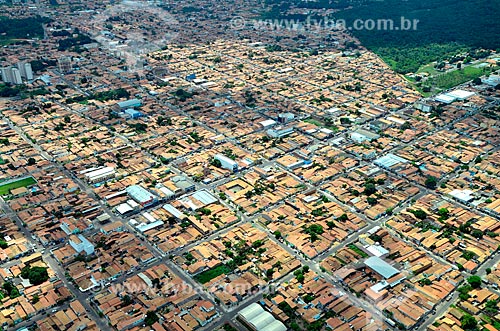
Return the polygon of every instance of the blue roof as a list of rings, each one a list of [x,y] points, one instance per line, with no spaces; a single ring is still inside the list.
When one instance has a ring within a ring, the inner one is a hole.
[[[118,106],[121,108],[123,108],[138,107],[142,105],[142,101],[138,99],[130,99],[130,100],[119,102],[118,101]]]
[[[138,115],[142,115],[142,113],[141,112],[136,110],[132,108],[129,108],[124,111],[124,112],[129,115],[133,116],[136,115],[136,116]]]
[[[133,185],[126,188],[127,193],[135,200],[141,203],[147,202],[151,200],[157,198],[153,194],[145,189],[141,186],[137,185]]]
[[[380,258],[376,256],[373,256],[365,260],[364,264],[379,274],[386,279],[390,278],[399,273],[399,270],[398,270]]]

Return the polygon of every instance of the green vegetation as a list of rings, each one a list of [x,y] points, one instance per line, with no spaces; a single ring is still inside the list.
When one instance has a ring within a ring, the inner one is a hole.
[[[217,168],[221,168],[222,166],[222,164],[220,160],[214,158],[210,161],[210,165],[211,165]]]
[[[359,255],[363,258],[365,258],[369,256],[368,254],[355,245],[353,244],[349,244],[347,247]]]
[[[233,160],[235,160],[237,157],[236,153],[235,155],[234,152],[230,149],[225,149],[223,152],[224,155],[229,158]]]
[[[161,126],[165,126],[172,125],[172,121],[171,118],[164,118],[163,116],[159,116],[156,121],[157,125]]]
[[[459,292],[459,298],[463,301],[467,300],[470,296],[469,293],[472,289],[473,288],[469,285],[465,285],[460,287],[456,290]]]
[[[41,267],[31,267],[27,266],[22,269],[21,273],[21,277],[29,280],[31,284],[35,285],[39,285],[48,280],[49,276],[48,278],[47,268]]]
[[[132,123],[127,123],[128,126],[134,129],[136,133],[141,134],[141,133],[145,133],[147,129],[147,124],[143,123],[136,123],[130,124]]]
[[[428,286],[432,284],[432,281],[430,280],[426,277],[423,278],[418,281],[419,285],[424,286]]]
[[[14,181],[10,183],[2,185],[0,185],[0,195],[4,195],[9,193],[11,191],[10,190],[22,187],[26,187],[35,184],[36,182],[32,177],[28,177],[17,181]]]
[[[43,26],[42,24],[47,23],[51,20],[37,16],[33,17],[16,19],[0,16],[0,40],[24,39],[33,38],[43,38],[44,35]]]
[[[224,331],[239,331],[236,328],[231,325],[226,323],[226,324],[223,325],[223,327]]]
[[[344,222],[348,220],[348,215],[344,213],[337,219],[339,221],[343,221]]]
[[[445,90],[464,83],[468,81],[473,80],[479,77],[490,73],[499,68],[497,67],[489,67],[478,68],[474,66],[467,66],[465,68],[444,73],[433,77],[428,80],[427,84]]]
[[[436,178],[432,176],[428,176],[425,181],[425,186],[430,189],[435,189],[437,185],[437,180]]]
[[[94,42],[91,38],[85,35],[81,34],[77,34],[77,36],[59,40],[58,43],[58,50],[61,51],[65,51],[71,49],[77,52],[81,52],[82,50],[79,46],[86,44]]]
[[[24,86],[20,85],[14,85],[0,84],[0,97],[15,97],[20,95],[21,93],[25,88]]]
[[[203,139],[203,137],[199,136],[199,134],[198,133],[193,131],[194,132],[189,133],[189,135],[194,141],[195,142],[197,143],[202,141]]]
[[[463,250],[462,257],[467,260],[471,260],[476,257],[476,254],[473,252],[465,250],[464,252]]]
[[[122,88],[118,89],[100,92],[95,93],[87,97],[85,96],[78,96],[71,98],[66,99],[66,103],[68,104],[85,102],[89,100],[97,100],[103,102],[114,100],[119,100],[125,98],[125,99],[130,97],[130,93],[126,90]]]
[[[369,196],[376,193],[377,191],[377,190],[374,183],[366,183],[365,186],[365,188],[363,192],[365,195]]]
[[[179,101],[183,102],[192,97],[193,95],[193,93],[188,92],[183,89],[177,89],[174,94],[179,100]]]
[[[293,14],[287,14],[290,8],[298,7],[304,10],[311,9],[329,8],[336,10],[335,19],[344,19],[348,27],[353,27],[356,19],[366,20],[391,19],[393,23],[393,30],[390,26],[371,29],[352,29],[352,33],[360,40],[362,44],[379,55],[395,70],[400,73],[417,72],[420,67],[435,61],[439,62],[466,51],[479,48],[492,49],[498,48],[498,32],[500,28],[500,8],[496,1],[474,0],[463,1],[449,0],[436,1],[432,0],[408,1],[393,0],[377,1],[351,0],[339,0],[335,1],[325,0],[312,1],[292,0],[266,0],[269,10],[263,14],[263,18],[284,18],[305,20],[307,15]],[[418,24],[405,30],[401,24],[401,17],[410,20],[419,20]],[[347,44],[347,47],[356,48],[356,44]]]
[[[112,100],[118,100],[124,98],[128,98],[130,97],[130,93],[126,90],[122,88],[102,92],[98,92],[94,94],[93,94],[92,98],[94,99],[102,102]]]
[[[307,123],[315,125],[319,127],[323,126],[323,124],[319,121],[311,118],[307,118],[307,119],[302,120]]]
[[[12,299],[13,299],[20,296],[19,290],[14,286],[12,282],[11,282],[8,281],[3,283],[2,287],[6,294]],[[3,294],[2,295],[3,297]]]
[[[195,276],[194,275],[194,279],[202,284],[204,284],[217,277],[223,274],[229,274],[232,270],[226,265],[219,265],[203,272]]]
[[[331,118],[329,118],[325,117],[324,119],[323,117],[323,122],[312,118],[308,118],[302,121],[312,124],[319,127],[324,127],[335,132],[339,130],[337,126],[336,126]],[[331,102],[332,100],[327,98],[322,95],[321,95],[319,99],[316,99],[312,100],[313,103],[320,104],[324,101],[327,102]]]
[[[303,266],[303,268],[299,269],[294,272],[294,275],[299,282],[302,283],[304,282],[305,278],[304,274],[308,273],[309,269],[309,267],[307,266]]]
[[[303,232],[310,235],[310,239],[312,243],[313,242],[319,239],[318,235],[321,235],[324,231],[323,227],[321,225],[317,224],[312,224],[309,226],[305,226],[304,225]]]
[[[427,213],[425,211],[421,210],[409,210],[415,217],[421,220],[425,220],[427,217]]]
[[[148,311],[144,320],[144,323],[148,326],[150,326],[154,324],[159,321],[159,317],[157,316],[155,312],[151,311]]]
[[[472,316],[468,314],[464,314],[461,319],[461,327],[466,331],[473,331],[478,330],[478,323],[476,319]]]
[[[493,316],[498,313],[499,309],[498,304],[498,299],[496,300],[489,300],[486,302],[484,312],[489,315]]]
[[[467,278],[467,282],[469,283],[471,287],[475,289],[480,288],[482,282],[481,277],[475,275],[473,276],[469,276],[471,277]]]

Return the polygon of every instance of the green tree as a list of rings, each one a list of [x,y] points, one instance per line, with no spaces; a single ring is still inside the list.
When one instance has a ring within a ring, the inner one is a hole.
[[[476,289],[480,287],[482,282],[481,277],[475,275],[473,276],[469,276],[471,277],[467,278],[467,282],[469,283],[472,288]]]
[[[425,181],[425,186],[430,189],[435,189],[437,184],[437,180],[436,177],[432,176],[428,176]]]
[[[144,321],[147,326],[150,326],[159,321],[159,317],[157,316],[155,312],[151,311],[148,311],[146,314],[145,320]]]
[[[468,314],[464,314],[461,319],[461,325],[462,329],[466,330],[476,330],[477,328],[477,323],[476,319],[472,316]]]
[[[438,215],[442,217],[443,219],[447,219],[449,216],[449,210],[446,208],[440,208],[438,211]]]
[[[467,260],[468,260],[468,261],[473,259],[476,255],[474,252],[470,251],[466,251],[468,250],[464,251],[463,250],[462,257]]]
[[[133,302],[131,297],[128,295],[124,295],[121,299],[122,303],[122,307],[130,306],[129,305]]]
[[[410,212],[414,214],[416,218],[417,218],[421,220],[425,220],[427,217],[427,213],[425,211],[418,209],[420,210],[411,210]]]
[[[483,236],[483,232],[481,230],[475,229],[471,232],[471,235],[477,239],[481,239]]]
[[[47,268],[37,266],[33,267],[25,266],[21,271],[21,277],[29,280],[31,284],[35,285],[39,285],[48,280],[49,276],[48,278]]]
[[[340,221],[344,221],[344,222],[348,220],[348,215],[345,213],[344,213],[337,219]]]
[[[368,196],[369,196],[377,192],[377,190],[375,186],[375,184],[371,183],[367,183],[365,186],[364,192],[363,193]]]
[[[303,298],[304,302],[308,303],[312,302],[315,298],[315,296],[311,294],[307,293],[309,294],[306,294]]]
[[[481,85],[482,83],[482,81],[480,77],[478,77],[472,80],[472,84],[477,85]]]
[[[19,290],[14,286],[12,282],[8,281],[6,282],[4,282],[2,287],[5,291],[8,296],[12,299],[20,296]]]
[[[217,159],[214,158],[214,160],[213,158],[210,164],[215,167],[220,168],[222,167],[221,161]]]
[[[488,300],[485,305],[485,312],[490,315],[495,315],[498,313],[499,309],[497,305],[498,305],[498,301],[496,300]]]

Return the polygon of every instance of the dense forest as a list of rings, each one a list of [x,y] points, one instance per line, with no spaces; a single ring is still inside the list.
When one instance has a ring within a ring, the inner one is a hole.
[[[28,18],[16,19],[8,18],[0,16],[0,40],[20,39],[35,38],[43,38],[44,34],[43,28],[42,24],[50,21],[49,19],[38,16]]]
[[[286,13],[289,8],[295,7],[308,9],[333,8],[339,10],[332,19],[344,19],[349,27],[357,19],[392,19],[397,27],[402,17],[419,20],[417,30],[401,31],[353,30],[352,32],[365,46],[378,54],[399,73],[416,72],[421,65],[447,58],[461,51],[480,48],[500,49],[500,0],[410,0],[406,1],[396,0],[320,0],[313,2],[298,0],[266,0],[268,11],[263,15],[267,18],[288,18]],[[298,15],[292,15],[296,19]]]

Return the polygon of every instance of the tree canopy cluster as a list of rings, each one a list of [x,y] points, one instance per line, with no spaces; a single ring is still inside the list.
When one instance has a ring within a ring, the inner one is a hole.
[[[36,267],[25,266],[21,271],[21,277],[29,280],[31,284],[35,285],[39,285],[43,283],[48,280],[49,277],[47,272],[47,268],[34,266]]]
[[[17,19],[0,16],[0,39],[15,39],[38,38],[43,38],[44,35],[43,26],[42,24],[50,22],[49,18],[43,18],[37,15],[38,16],[27,18],[21,18]]]
[[[288,9],[293,8],[316,9],[326,8],[339,10],[335,14],[335,20],[345,19],[347,27],[352,27],[355,20],[360,19],[365,20],[392,19],[394,27],[400,27],[402,17],[411,20],[419,20],[416,29],[407,30],[399,29],[352,29],[353,35],[359,39],[363,45],[380,55],[393,69],[400,73],[416,72],[420,66],[436,61],[441,61],[454,56],[459,52],[482,48],[491,49],[498,49],[498,32],[500,28],[500,7],[496,1],[478,0],[442,0],[437,2],[433,0],[407,1],[395,0],[376,1],[356,0],[339,0],[335,1],[327,0],[310,1],[294,0],[266,0],[269,9],[263,14],[263,18],[281,18],[306,20],[307,15],[295,14],[289,14]]]

